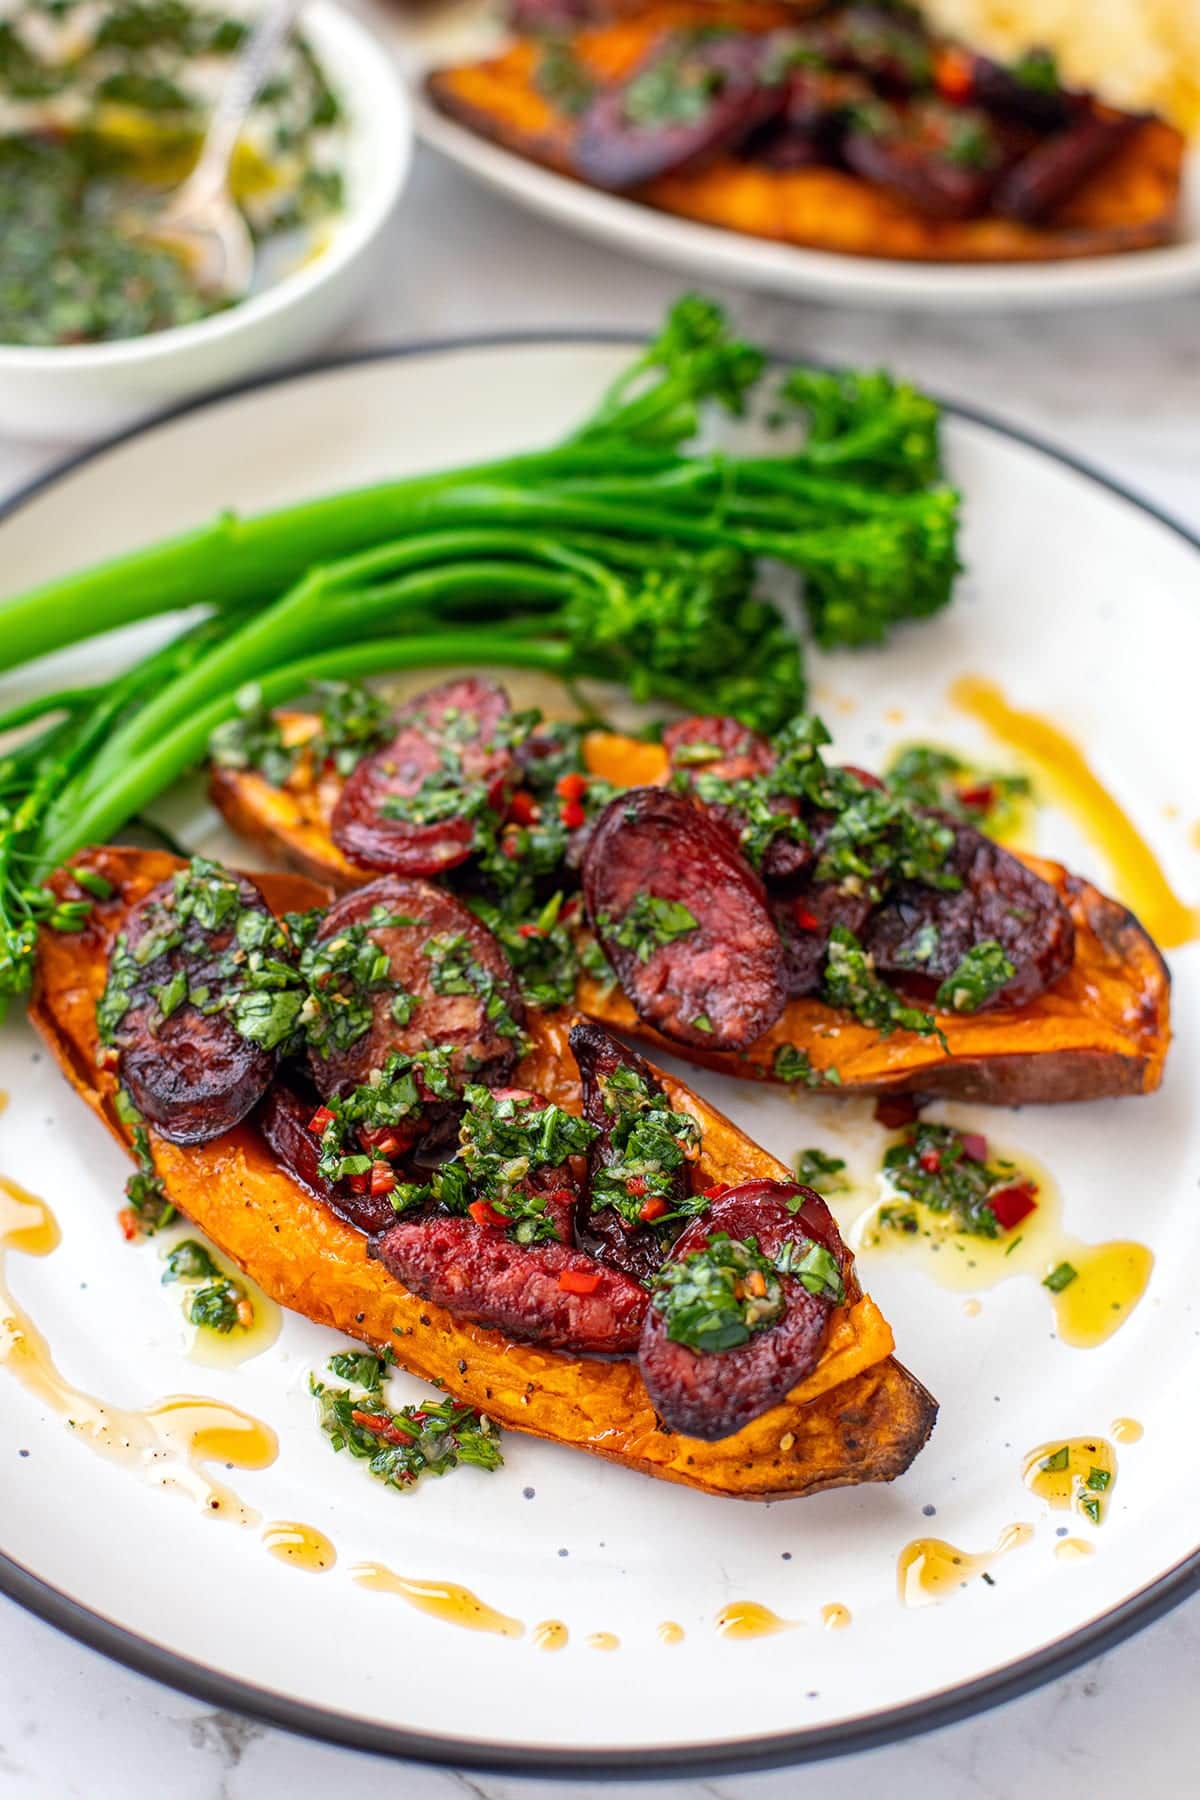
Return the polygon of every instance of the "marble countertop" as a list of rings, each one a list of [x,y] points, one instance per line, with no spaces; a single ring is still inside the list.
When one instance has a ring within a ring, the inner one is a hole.
[[[868,365],[880,363],[1061,444],[1200,531],[1200,336],[1194,299],[1069,315],[960,318],[850,310],[725,293],[750,335],[785,351]],[[399,1783],[410,1800],[475,1793],[491,1800],[539,1792],[531,1783],[433,1770],[392,1771],[374,1759],[312,1744],[201,1705],[118,1668],[0,1601],[0,1796],[8,1800],[252,1800],[331,1789],[343,1800],[376,1800],[383,1783]],[[1107,1655],[1005,1708],[915,1740],[796,1772],[662,1786],[657,1792],[778,1800],[801,1784],[812,1800],[858,1793],[865,1783],[897,1800],[932,1794],[986,1800],[1069,1791],[1100,1800],[1191,1791],[1200,1744],[1193,1675],[1200,1662],[1199,1597]],[[679,278],[572,239],[485,194],[427,153],[420,153],[406,203],[392,224],[386,271],[373,303],[333,349],[507,328],[649,326],[681,284]],[[64,451],[0,442],[0,497],[38,473]],[[580,1784],[571,1796],[619,1795],[628,1789]]]

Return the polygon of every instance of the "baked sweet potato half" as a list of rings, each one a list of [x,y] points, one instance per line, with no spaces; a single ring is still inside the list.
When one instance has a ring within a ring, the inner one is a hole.
[[[633,1362],[589,1359],[512,1342],[412,1295],[368,1253],[366,1238],[286,1174],[253,1123],[244,1123],[204,1144],[179,1145],[151,1132],[155,1164],[170,1199],[276,1301],[379,1349],[390,1349],[400,1364],[511,1428],[589,1451],[645,1473],[739,1499],[784,1498],[853,1483],[892,1479],[907,1468],[932,1431],[937,1406],[925,1389],[892,1357],[893,1333],[849,1271],[845,1304],[834,1311],[820,1361],[788,1398],[731,1436],[712,1443],[663,1430]],[[164,852],[105,847],[84,852],[74,863],[103,877],[112,890],[78,934],[42,933],[30,1018],[74,1087],[122,1143],[130,1141],[116,1107],[117,1079],[101,1058],[95,1014],[106,981],[109,953],[133,906],[182,865]],[[682,1085],[660,1072],[672,1106],[697,1118],[703,1133],[702,1172],[713,1183],[787,1179],[787,1170]],[[534,1020],[533,1047],[516,1070],[516,1080],[577,1113],[582,1099],[565,1046],[570,1019]],[[259,877],[261,892],[277,913],[325,904],[329,891],[294,875]],[[59,894],[83,897],[68,867],[52,878]]]
[[[1056,863],[1024,854],[1020,860],[1062,896],[1075,927],[1075,952],[1071,967],[1044,992],[1021,1005],[968,1014],[936,1014],[946,1044],[902,1030],[887,1038],[815,998],[790,1000],[776,1023],[748,1048],[733,1055],[666,1040],[643,1022],[620,989],[584,975],[577,990],[577,1005],[588,1017],[691,1060],[744,1077],[778,1081],[780,1051],[802,1052],[817,1075],[835,1066],[841,1083],[829,1093],[886,1095],[916,1093],[1007,1105],[1077,1101],[1151,1092],[1160,1084],[1169,1038],[1169,973],[1154,943],[1129,911]],[[334,776],[316,776],[302,761],[290,784],[277,789],[253,771],[214,768],[211,781],[212,798],[234,829],[302,872],[341,889],[371,879],[371,870],[354,868],[332,841],[328,824],[341,786]],[[583,742],[589,771],[618,787],[642,787],[666,780],[667,758],[661,747],[615,734],[591,732]],[[286,740],[301,744],[318,729],[314,715],[295,712],[280,715]]]
[[[955,263],[992,263],[1054,260],[1127,252],[1171,241],[1178,228],[1184,140],[1175,128],[1158,118],[1137,118],[1114,135],[1114,147],[1054,202],[1027,220],[1019,197],[1011,211],[973,208],[968,216],[955,216],[954,177],[922,202],[906,194],[903,168],[889,184],[822,152],[819,130],[804,139],[805,151],[775,155],[763,146],[756,126],[727,148],[718,129],[705,153],[639,181],[610,183],[641,204],[734,232],[842,254],[897,260]],[[666,33],[691,26],[726,25],[740,32],[763,33],[789,22],[787,9],[669,4],[576,33],[552,52],[575,71],[568,84],[548,64],[545,40],[522,37],[491,59],[440,69],[427,78],[428,97],[438,110],[514,154],[576,179],[593,180],[588,121],[573,95],[582,83],[610,87],[636,72]],[[949,160],[968,177],[974,172],[970,157],[955,148]]]

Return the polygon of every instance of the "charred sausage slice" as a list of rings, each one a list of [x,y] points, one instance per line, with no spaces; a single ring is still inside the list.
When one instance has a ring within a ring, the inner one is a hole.
[[[994,196],[994,210],[1032,226],[1043,222],[1060,207],[1066,204],[1085,181],[1098,172],[1137,128],[1140,121],[1129,115],[1114,113],[1097,105],[1081,119],[1037,145],[1018,161],[999,185]]]
[[[659,40],[623,84],[600,93],[581,119],[574,152],[576,174],[591,184],[614,191],[634,187],[672,171],[690,167],[738,143],[784,108],[786,82],[764,80],[764,38],[731,34],[705,39],[676,33]]]
[[[728,1349],[699,1351],[672,1339],[659,1294],[653,1297],[642,1332],[638,1364],[654,1407],[667,1427],[710,1442],[728,1436],[781,1401],[815,1366],[822,1352],[834,1297],[809,1291],[798,1277],[777,1274],[783,1302],[782,1316]],[[851,1262],[824,1202],[810,1189],[768,1181],[755,1181],[724,1194],[679,1237],[663,1270],[681,1263],[723,1233],[740,1245],[753,1238],[761,1254],[773,1263],[789,1241],[802,1253],[806,1239],[828,1253],[843,1283]],[[797,1213],[790,1212],[787,1201],[803,1201]]]
[[[1072,965],[1075,947],[1074,926],[1068,907],[1054,889],[1018,859],[970,826],[954,825],[955,841],[947,866],[961,878],[961,888],[944,892],[916,882],[902,881],[872,919],[864,942],[881,974],[937,984],[953,975],[968,950],[985,940],[998,942],[1015,969],[1014,977],[986,1003],[990,1006],[1021,1006],[1051,985]]]
[[[814,882],[790,896],[772,896],[771,907],[784,949],[788,997],[793,999],[817,994],[821,990],[831,933],[836,924],[843,924],[858,938],[872,911],[872,902],[863,896],[844,892],[837,882]]]
[[[505,1081],[516,1060],[524,1011],[508,959],[490,931],[456,898],[427,882],[388,875],[344,896],[331,907],[302,961],[316,995],[310,1005],[324,1012],[325,1028],[309,1023],[311,1073],[321,1095],[342,1094],[363,1083],[393,1050],[410,1055],[440,1046],[451,1048],[450,1071],[458,1086],[468,1079],[491,1085]],[[374,979],[359,979],[374,947]],[[322,957],[334,965],[322,984]],[[354,962],[354,971],[342,974],[343,965]]]
[[[238,1031],[229,1003],[245,985],[245,954],[239,956],[238,915],[271,918],[266,902],[252,881],[209,865],[210,874],[188,870],[150,890],[132,909],[113,954],[103,1011],[114,991],[122,990],[126,1002],[109,1036],[117,1052],[120,1077],[145,1119],[164,1137],[181,1145],[207,1142],[230,1129],[250,1112],[268,1086],[276,1065],[276,1053]],[[220,888],[229,904],[206,916],[223,921],[207,929],[198,915],[181,915],[181,897],[197,879]]]
[[[474,847],[476,813],[483,808],[498,809],[515,773],[515,763],[501,728],[510,710],[505,690],[485,679],[472,678],[450,681],[417,697],[398,714],[396,735],[387,746],[361,762],[347,782],[333,812],[330,831],[337,846],[354,862],[365,867],[418,876],[441,873],[465,861]]]
[[[688,792],[704,810],[729,828],[744,855],[753,826],[751,816],[766,810],[793,819],[800,815],[799,802],[793,797],[769,793],[766,784],[778,758],[767,739],[729,716],[694,716],[669,727],[662,738],[669,753],[675,787]],[[794,880],[810,866],[815,854],[805,832],[803,842],[782,833],[770,838],[761,857],[762,874],[767,883]]]
[[[524,1246],[512,1242],[502,1230],[457,1217],[436,1217],[423,1221],[400,1221],[372,1241],[372,1253],[412,1292],[458,1316],[505,1333],[508,1337],[562,1350],[608,1354],[629,1353],[636,1350],[647,1305],[646,1293],[630,1278],[559,1242]]]
[[[734,846],[727,831],[679,795],[656,787],[630,790],[612,801],[599,818],[582,867],[584,894],[594,928],[607,957],[640,1017],[667,1035],[699,1048],[742,1048],[757,1039],[778,1018],[787,997],[782,947],[768,908],[762,883]]]
[[[284,1171],[303,1189],[367,1235],[382,1229],[392,1222],[396,1215],[386,1196],[353,1193],[346,1181],[330,1182],[319,1170],[320,1140],[309,1128],[316,1102],[302,1098],[292,1087],[278,1081],[271,1085],[253,1120]]]
[[[587,1205],[578,1222],[577,1233],[582,1246],[601,1260],[645,1284],[657,1270],[677,1227],[656,1228],[653,1218],[676,1210],[690,1195],[689,1168],[683,1155],[673,1168],[657,1157],[646,1171],[631,1175],[637,1189],[630,1197],[630,1219],[596,1192],[604,1173],[623,1170],[638,1153],[636,1142],[631,1145],[629,1128],[649,1113],[670,1114],[670,1103],[647,1062],[618,1043],[596,1024],[584,1021],[573,1028],[568,1039],[582,1079],[583,1116],[600,1133],[588,1152]]]

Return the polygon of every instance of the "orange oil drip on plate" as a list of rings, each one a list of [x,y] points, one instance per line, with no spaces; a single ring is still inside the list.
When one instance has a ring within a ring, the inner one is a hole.
[[[1112,1436],[1118,1444],[1133,1444],[1139,1442],[1144,1435],[1144,1428],[1139,1421],[1128,1417],[1120,1417],[1113,1420],[1110,1427]]]
[[[569,1641],[569,1631],[567,1625],[559,1620],[545,1620],[532,1627],[531,1639],[535,1648],[548,1652],[556,1652],[565,1648]]]
[[[449,1581],[410,1578],[397,1573],[378,1562],[356,1564],[352,1571],[355,1582],[362,1587],[395,1595],[416,1609],[459,1628],[493,1634],[512,1639],[520,1638],[526,1629],[524,1623],[489,1606],[470,1589]]]
[[[823,1625],[828,1630],[841,1630],[847,1628],[852,1622],[852,1614],[847,1607],[839,1603],[829,1603],[822,1606],[820,1614]]]
[[[48,1342],[8,1290],[2,1265],[4,1252],[46,1255],[60,1242],[57,1224],[47,1204],[6,1177],[0,1177],[0,1361],[32,1395],[65,1420],[75,1437],[96,1452],[133,1469],[149,1484],[185,1494],[209,1516],[255,1525],[259,1516],[228,1488],[205,1473],[205,1464],[218,1462],[249,1470],[263,1469],[276,1459],[278,1444],[273,1430],[236,1408],[201,1396],[172,1395],[139,1410],[115,1406],[74,1386],[57,1367]]]
[[[604,1652],[612,1652],[620,1649],[620,1638],[616,1634],[606,1631],[598,1631],[588,1635],[585,1641],[589,1648]]]
[[[901,1602],[911,1609],[937,1603],[968,1585],[972,1578],[986,1576],[999,1558],[1029,1542],[1034,1535],[1032,1525],[1016,1523],[1006,1527],[992,1550],[981,1553],[968,1553],[941,1539],[923,1537],[913,1540],[901,1551],[897,1566],[898,1591]]]
[[[276,1520],[269,1523],[263,1529],[262,1540],[268,1552],[289,1566],[313,1573],[322,1573],[332,1569],[337,1560],[336,1550],[330,1539],[314,1527],[295,1521]]]
[[[1123,808],[1098,780],[1081,748],[1054,724],[1034,713],[1013,708],[996,683],[967,675],[953,683],[949,696],[956,705],[986,726],[994,736],[1036,764],[1045,788],[1110,863],[1115,890],[1162,949],[1176,948],[1200,935],[1200,907],[1185,903],[1174,893],[1155,854]]]
[[[718,1612],[715,1622],[716,1631],[723,1637],[739,1640],[767,1636],[794,1629],[800,1622],[782,1617],[766,1606],[753,1601],[737,1601],[729,1603]]]
[[[674,1620],[665,1620],[658,1625],[656,1633],[659,1642],[666,1646],[674,1646],[684,1641],[685,1635],[684,1628]]]

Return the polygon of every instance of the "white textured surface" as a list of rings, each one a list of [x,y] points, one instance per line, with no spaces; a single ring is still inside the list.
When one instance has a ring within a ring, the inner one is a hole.
[[[914,315],[839,314],[827,308],[748,300],[738,310],[749,331],[780,348],[851,361],[884,361],[942,390],[1056,438],[1195,525],[1200,525],[1200,499],[1195,478],[1200,355],[1190,303],[1032,320],[926,320]],[[169,1792],[174,1800],[263,1800],[328,1781],[344,1800],[377,1793],[389,1774],[373,1761],[305,1744],[205,1709],[122,1672],[4,1604],[0,1616],[0,1795],[137,1800]],[[856,1793],[865,1779],[895,1795],[1007,1796],[1069,1788],[1100,1800],[1138,1785],[1147,1795],[1189,1790],[1200,1740],[1191,1687],[1200,1652],[1200,1603],[1194,1602],[1122,1648],[1051,1687],[996,1713],[907,1744],[797,1774],[720,1780],[706,1791],[764,1799],[803,1788],[814,1796]],[[543,227],[490,199],[424,157],[404,216],[394,224],[386,282],[345,345],[515,326],[649,324],[678,284],[672,277],[627,263]],[[522,1790],[522,1783],[405,1770],[403,1791],[418,1800],[461,1787],[495,1798]],[[0,444],[0,485],[6,492],[46,464],[46,454]],[[453,1683],[452,1646],[447,1646],[447,1682]]]

